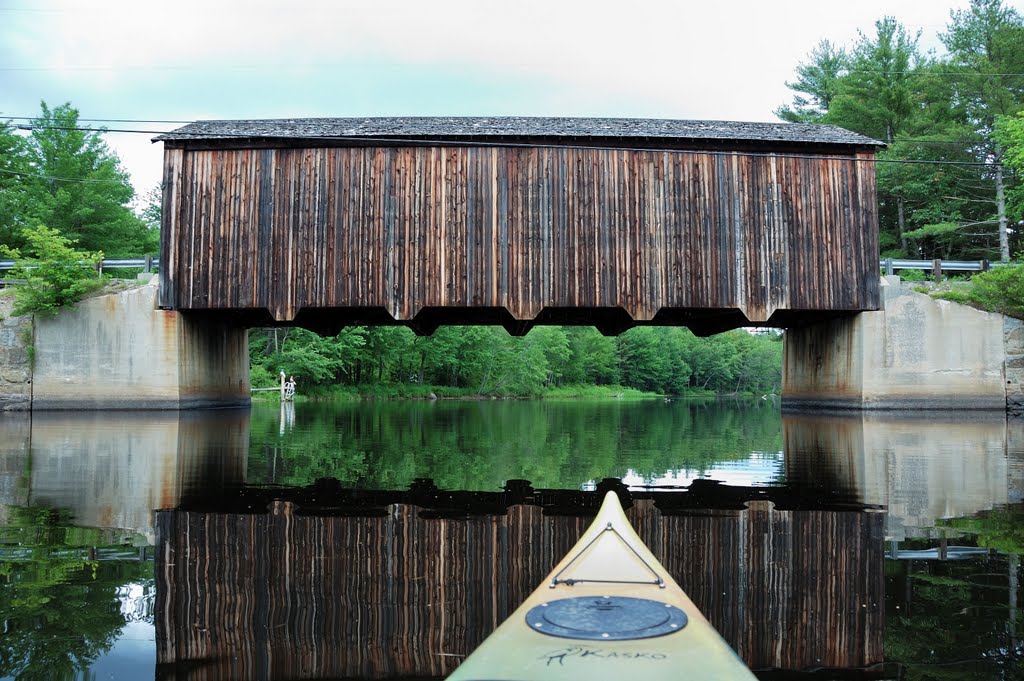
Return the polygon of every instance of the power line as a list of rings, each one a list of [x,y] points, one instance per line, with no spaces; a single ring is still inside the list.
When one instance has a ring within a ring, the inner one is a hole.
[[[78,117],[77,121],[94,122],[138,123],[157,123],[180,124],[188,124],[194,122],[193,120],[142,119],[112,118],[86,118]],[[22,116],[0,115],[0,119],[11,120],[23,120],[32,121],[37,120],[40,116]]]
[[[194,65],[133,66],[129,65],[52,66],[48,67],[0,67],[0,72],[38,72],[61,71],[141,71],[178,71],[199,70],[210,71],[209,65],[198,64]],[[336,66],[332,64],[317,65],[270,63],[272,64],[226,65],[221,65],[216,68],[232,70],[256,70],[307,68],[326,68]]]
[[[986,77],[990,76],[997,77],[1024,77],[1024,73],[994,72],[964,71],[930,71],[926,69],[916,70],[886,70],[864,69],[847,69],[846,74],[858,73],[863,74],[890,75],[940,76],[960,77],[963,76],[969,76]]]
[[[116,184],[123,184],[124,180],[118,179],[77,178],[54,176],[41,173],[33,173],[29,172],[0,169],[0,173],[17,176],[31,178],[68,182],[107,184],[113,183]]]
[[[173,65],[137,65],[109,64],[101,65],[21,66],[0,66],[0,72],[103,71],[169,71],[208,70],[210,66],[199,64],[187,65],[183,64]],[[918,77],[937,76],[956,78],[961,77],[1024,77],[1024,73],[1013,72],[954,71],[906,70],[847,69],[844,74],[869,74],[889,76],[898,75],[906,75]],[[277,70],[296,68],[325,68],[337,66],[329,63],[313,64],[306,63],[294,64],[277,62],[266,64],[221,64],[218,69],[235,70],[272,69]]]

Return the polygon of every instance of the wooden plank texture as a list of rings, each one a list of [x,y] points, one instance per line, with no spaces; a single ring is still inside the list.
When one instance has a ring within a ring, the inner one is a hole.
[[[634,321],[649,322],[662,310],[738,310],[749,323],[767,323],[777,311],[858,311],[878,308],[877,216],[872,153],[801,154],[559,147],[501,147],[362,146],[311,148],[166,149],[161,305],[178,310],[241,310],[265,308],[277,322],[291,322],[300,311],[375,307],[398,321],[411,321],[423,308],[503,308],[516,320],[533,320],[544,308],[623,309]]]

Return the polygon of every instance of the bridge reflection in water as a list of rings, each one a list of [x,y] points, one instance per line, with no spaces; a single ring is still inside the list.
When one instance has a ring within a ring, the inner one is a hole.
[[[1019,420],[1008,423],[1004,414],[973,413],[965,419],[944,414],[928,416],[915,413],[868,413],[788,416],[783,418],[786,483],[798,489],[813,488],[828,496],[856,498],[864,504],[884,506],[887,510],[885,534],[890,541],[933,537],[939,519],[965,517],[1022,499],[1019,491],[1024,490],[1024,474],[1019,457],[1024,426]]]
[[[158,678],[190,679],[441,676],[517,605],[584,529],[598,493],[531,488],[520,481],[497,493],[441,491],[421,480],[407,490],[372,491],[326,481],[303,489],[248,485],[249,411],[210,413],[4,416],[0,455],[0,507],[38,505],[67,509],[81,526],[120,528],[152,538],[156,545]],[[885,540],[928,537],[939,518],[968,516],[1021,500],[1024,482],[1022,425],[1000,419],[961,421],[862,415],[847,418],[786,416],[779,422],[786,451],[775,487],[737,487],[700,480],[679,491],[630,490],[631,517],[641,535],[714,624],[753,668],[787,674],[825,667],[879,677],[885,623],[882,610]]]
[[[300,502],[270,501],[268,512],[245,513],[225,507],[254,505],[261,495],[255,492],[209,506],[162,511],[157,514],[157,621],[158,662],[176,678],[384,678],[446,675],[524,600],[585,529],[600,493],[520,490],[494,494],[430,491],[330,494],[310,489]],[[731,489],[724,504],[714,485],[695,485],[692,492],[647,494],[634,500],[628,513],[640,535],[740,656],[754,669],[866,668],[882,663],[883,601],[883,514],[869,510],[794,509],[783,490]],[[428,505],[381,502],[412,495]],[[503,498],[517,502],[497,512]],[[754,501],[736,504],[743,495]]]

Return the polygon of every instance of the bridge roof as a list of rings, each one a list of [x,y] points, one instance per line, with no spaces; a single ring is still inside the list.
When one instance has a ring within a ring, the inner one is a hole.
[[[351,140],[359,143],[379,138],[393,141],[406,139],[418,142],[435,141],[522,139],[557,141],[562,144],[586,140],[622,141],[656,140],[662,144],[685,141],[746,143],[759,142],[806,145],[832,145],[848,147],[883,147],[883,142],[834,126],[809,124],[652,119],[604,118],[498,117],[372,117],[368,118],[318,118],[197,121],[157,137],[153,141],[173,142],[272,139],[294,142],[305,139],[331,141]]]

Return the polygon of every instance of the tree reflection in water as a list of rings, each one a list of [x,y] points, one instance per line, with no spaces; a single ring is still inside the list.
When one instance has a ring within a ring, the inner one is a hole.
[[[0,617],[4,631],[0,639],[0,675],[20,679],[77,679],[101,655],[110,649],[128,621],[152,620],[153,581],[153,563],[134,547],[111,543],[116,539],[111,532],[71,526],[68,512],[36,506],[32,507],[8,507],[8,522],[0,531]]]
[[[909,542],[899,545],[906,555],[913,555],[908,549],[938,546],[932,552],[935,558],[886,560],[886,583],[887,603],[885,641],[886,659],[904,681],[926,681],[989,679],[1024,679],[1024,643],[1020,635],[1022,629],[1021,612],[1018,606],[1020,557],[1024,550],[1024,505],[1016,504],[973,516],[940,521],[937,531],[944,535],[938,540]],[[964,560],[955,559],[958,548],[966,545],[989,549],[988,553],[964,553]]]

